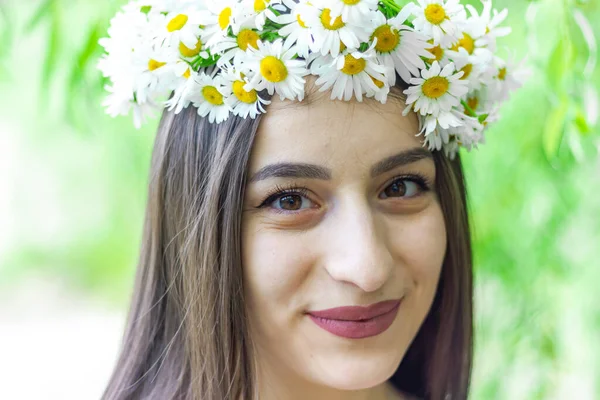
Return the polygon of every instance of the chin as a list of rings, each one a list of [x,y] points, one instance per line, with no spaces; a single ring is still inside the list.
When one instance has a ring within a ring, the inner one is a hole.
[[[326,360],[321,364],[325,367],[319,373],[319,379],[323,385],[342,390],[349,390],[347,391],[366,389],[377,386],[388,380],[394,373],[398,367],[400,362],[399,358],[390,353],[386,355],[355,358],[341,357],[337,360]]]

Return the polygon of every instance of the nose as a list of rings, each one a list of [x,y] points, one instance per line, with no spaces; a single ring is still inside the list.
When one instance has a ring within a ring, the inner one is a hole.
[[[336,215],[331,218],[327,234],[328,240],[324,247],[326,253],[325,266],[330,276],[335,280],[350,283],[367,292],[374,292],[381,288],[389,278],[394,268],[394,260],[389,247],[388,234],[384,219],[362,201],[356,201],[351,204],[347,203],[344,207],[340,206]]]

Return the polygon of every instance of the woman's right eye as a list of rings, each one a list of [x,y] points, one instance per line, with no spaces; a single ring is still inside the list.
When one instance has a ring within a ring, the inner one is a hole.
[[[277,196],[273,201],[269,203],[275,210],[284,211],[297,211],[313,207],[311,200],[304,196],[300,194],[296,193],[289,193]]]

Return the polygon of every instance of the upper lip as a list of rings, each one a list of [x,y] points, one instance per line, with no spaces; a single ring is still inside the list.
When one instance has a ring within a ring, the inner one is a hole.
[[[396,299],[392,300],[388,300],[366,306],[346,306],[314,311],[308,311],[307,313],[313,316],[321,318],[337,320],[357,321],[370,319],[386,313],[390,311],[399,305],[401,299]]]

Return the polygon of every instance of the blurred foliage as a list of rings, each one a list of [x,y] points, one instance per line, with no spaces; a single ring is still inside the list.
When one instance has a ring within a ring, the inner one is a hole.
[[[596,254],[600,244],[600,210],[599,111],[600,69],[597,65],[597,41],[600,36],[600,0],[495,0],[496,9],[509,8],[507,23],[514,31],[498,42],[506,47],[503,59],[513,52],[518,60],[526,55],[533,76],[502,110],[502,118],[487,134],[488,143],[475,152],[463,154],[467,175],[474,235],[476,288],[476,352],[472,391],[473,399],[600,399],[600,263]],[[101,294],[121,306],[129,296],[140,241],[150,153],[157,120],[136,132],[129,118],[110,119],[100,107],[104,82],[94,66],[101,52],[96,40],[105,34],[110,18],[124,1],[93,2],[58,0],[19,2],[13,0],[0,4],[0,86],[3,94],[0,101],[0,158],[10,160],[4,177],[9,196],[0,205],[0,219],[4,227],[0,235],[0,282],[11,284],[31,273],[60,275],[73,284]],[[469,0],[471,4],[480,9],[478,0]]]

